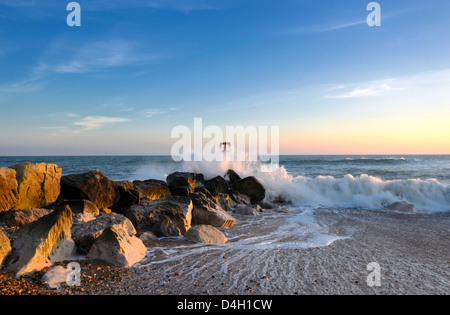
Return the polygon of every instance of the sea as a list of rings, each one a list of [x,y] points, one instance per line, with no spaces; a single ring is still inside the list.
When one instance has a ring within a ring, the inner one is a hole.
[[[260,180],[266,188],[268,201],[282,198],[289,203],[277,209],[265,211],[258,217],[251,217],[236,216],[239,222],[234,228],[224,231],[230,241],[227,246],[240,250],[255,250],[281,248],[298,249],[327,246],[336,241],[347,237],[330,234],[328,225],[319,220],[317,214],[323,215],[327,211],[339,212],[352,211],[387,211],[386,207],[394,202],[405,201],[414,204],[419,214],[450,213],[450,155],[385,155],[295,156],[280,156],[278,164],[271,164],[256,162],[176,162],[169,156],[44,156],[22,157],[0,157],[0,167],[10,166],[24,162],[39,163],[43,162],[56,164],[62,168],[63,175],[82,173],[97,169],[113,181],[130,180],[145,180],[150,179],[165,180],[167,175],[177,171],[203,173],[206,179],[224,175],[228,169],[234,169],[241,177],[254,176]],[[172,254],[170,259],[181,259],[193,251],[205,251],[204,247],[190,246],[187,252],[185,244],[167,249]]]
[[[164,180],[168,174],[178,171],[201,172],[207,178],[225,174],[228,169],[233,169],[243,176],[255,176],[266,186],[269,199],[280,196],[298,205],[316,207],[335,207],[365,209],[382,209],[388,204],[398,201],[407,201],[414,204],[419,211],[432,212],[450,211],[450,155],[408,155],[396,156],[390,155],[332,156],[299,156],[280,156],[278,164],[271,165],[255,162],[174,162],[171,156],[43,156],[21,157],[0,157],[0,167],[7,167],[24,162],[37,163],[43,162],[56,164],[62,168],[63,175],[87,172],[91,170],[99,170],[106,176],[114,181],[155,179]]]

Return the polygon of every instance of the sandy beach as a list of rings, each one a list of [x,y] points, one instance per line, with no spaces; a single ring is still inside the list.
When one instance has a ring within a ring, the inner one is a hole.
[[[149,248],[148,259],[140,264],[145,266],[126,269],[108,266],[100,262],[79,261],[82,268],[82,287],[64,287],[58,290],[47,290],[39,281],[45,270],[17,281],[10,275],[2,273],[2,294],[85,294],[205,295],[246,295],[345,294],[383,295],[398,294],[429,294],[446,295],[450,293],[450,256],[449,239],[450,213],[419,214],[407,214],[384,211],[338,210],[320,209],[315,211],[316,222],[328,227],[328,232],[340,237],[329,246],[301,249],[246,249],[242,247],[198,245],[180,240],[165,239],[146,243]],[[366,282],[369,272],[365,269],[370,262],[378,262],[381,268],[381,287],[369,287]],[[239,224],[233,232],[239,233]]]

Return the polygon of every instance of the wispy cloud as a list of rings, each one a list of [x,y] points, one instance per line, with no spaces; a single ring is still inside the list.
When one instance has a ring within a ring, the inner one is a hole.
[[[344,92],[344,93],[332,95],[328,95],[324,96],[327,98],[336,99],[343,99],[361,97],[372,96],[381,94],[383,92],[388,91],[393,89],[388,84],[384,83],[378,84],[377,83],[364,87],[357,87],[349,91]],[[341,89],[345,89],[343,88],[339,88]],[[334,90],[340,90],[336,89]]]
[[[169,109],[165,109],[155,108],[148,109],[143,112],[143,115],[147,118],[151,118],[158,115],[161,115],[178,110],[178,109],[174,107],[170,107]]]
[[[129,41],[119,40],[111,40],[109,41],[102,41],[92,42],[84,46],[77,49],[60,43],[55,43],[46,54],[39,63],[37,71],[45,72],[66,73],[83,73],[100,71],[104,69],[140,64],[146,63],[157,59],[161,56],[154,54],[140,53],[137,48],[137,44]],[[61,59],[61,55],[70,57]],[[55,62],[53,56],[59,57]]]
[[[348,28],[366,24],[366,20],[354,20],[356,21],[338,23],[334,24],[322,25],[307,26],[297,27],[288,28],[277,32],[282,35],[290,35],[307,34],[322,33],[340,30]]]
[[[42,55],[37,64],[30,70],[30,74],[24,79],[9,83],[0,85],[0,91],[8,93],[27,93],[40,91],[44,88],[50,79],[52,74],[70,74],[93,73],[101,73],[116,68],[130,66],[143,66],[148,65],[157,60],[166,57],[160,54],[153,54],[146,52],[141,52],[138,43],[125,40],[108,40],[94,41],[77,48],[76,45],[67,43],[57,38]]]
[[[426,86],[431,87],[440,85],[444,83],[450,84],[450,69],[444,69],[407,76],[391,78],[380,80],[372,81],[360,84],[339,84],[327,89],[326,92],[325,98],[332,99],[344,99],[359,98],[373,96],[379,96],[391,91],[413,89],[418,90]]]
[[[73,125],[82,127],[81,129],[73,131],[75,132],[73,133],[80,133],[97,129],[99,129],[106,125],[118,123],[128,122],[129,120],[130,119],[116,117],[94,116],[89,116],[79,121],[76,121]]]

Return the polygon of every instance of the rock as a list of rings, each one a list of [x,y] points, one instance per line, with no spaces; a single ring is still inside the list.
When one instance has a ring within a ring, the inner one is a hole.
[[[176,196],[170,196],[155,200],[148,200],[144,199],[139,205],[132,206],[127,213],[127,216],[131,221],[139,232],[151,232],[159,237],[178,236],[183,236],[190,227],[191,226],[193,205],[189,198]]]
[[[112,226],[125,230],[131,236],[136,235],[136,231],[133,225],[130,220],[123,215],[115,213],[109,214],[103,214],[99,216],[94,220],[92,220],[86,223],[77,224],[72,227],[72,232],[73,238],[77,246],[78,252],[85,255],[88,254],[93,244],[98,237],[102,234],[104,230]]]
[[[229,179],[231,183],[235,183],[242,179],[235,171],[230,169],[230,170],[227,171],[225,177]]]
[[[95,241],[86,258],[91,260],[96,259],[102,260],[119,267],[130,267],[145,258],[147,249],[146,247],[140,239],[134,236],[130,236],[127,230],[116,226],[111,226],[103,231],[103,232]]]
[[[57,165],[44,163],[38,164],[23,163],[10,167],[16,171],[16,177],[18,185],[18,202],[13,208],[17,210],[46,207],[52,205],[57,199],[60,194],[60,183],[62,170]]]
[[[4,260],[10,253],[12,249],[11,247],[9,238],[6,236],[2,230],[0,230],[0,270]]]
[[[272,209],[276,209],[277,207],[278,206],[273,203],[269,202],[261,202],[260,205],[262,209],[266,209],[268,210]]]
[[[64,200],[63,205],[64,203],[64,206],[68,205],[71,209],[73,214],[90,214],[94,216],[99,216],[100,212],[97,206],[92,202],[88,200]]]
[[[251,205],[251,198],[247,196],[236,191],[229,191],[228,193],[231,199],[237,203],[238,204]]]
[[[133,181],[134,189],[138,191],[141,199],[147,199],[154,200],[162,198],[171,195],[170,189],[166,183],[162,181],[156,180],[147,180],[145,181]]]
[[[143,242],[149,241],[156,240],[159,238],[151,232],[144,232],[140,234],[139,237]]]
[[[417,211],[415,206],[405,201],[401,201],[403,202],[396,202],[388,206],[387,209],[394,211],[406,212],[410,212],[412,213]]]
[[[251,176],[243,179],[236,182],[235,187],[236,191],[237,191],[242,194],[249,196],[251,198],[251,202],[254,204],[261,202],[265,199],[266,191],[264,187],[255,177]]]
[[[95,220],[96,220],[96,216],[95,216],[90,213],[76,213],[78,214],[73,214],[73,224],[76,225],[89,222]]]
[[[189,186],[194,190],[195,190],[197,181],[202,182],[204,181],[204,178],[202,174],[198,174],[183,172],[176,172],[174,173],[169,175],[166,180],[169,187],[170,188],[172,188],[180,186]]]
[[[210,225],[199,225],[191,228],[184,236],[188,239],[199,243],[220,244],[224,244],[228,242],[228,240],[224,234],[216,228]]]
[[[171,193],[173,196],[177,196],[188,197],[190,193],[192,193],[194,192],[191,187],[192,186],[177,186],[179,187],[174,187],[170,189]]]
[[[91,201],[100,209],[111,208],[118,200],[120,196],[119,195],[118,189],[115,184],[101,173],[99,170],[81,174],[75,174],[61,177],[61,194],[66,199],[82,199]]]
[[[218,176],[214,178],[209,180],[204,181],[204,185],[208,190],[211,194],[215,196],[221,193],[227,193],[229,186],[228,182],[222,177]]]
[[[72,239],[73,238],[67,238],[63,240],[61,241],[63,242],[59,242],[53,247],[51,252],[49,256],[49,260],[52,265],[57,262],[61,262],[69,259],[74,256],[77,252],[76,244],[75,243]]]
[[[140,200],[140,193],[136,190],[134,189],[134,185],[130,182],[132,186],[132,188],[129,187],[129,185],[119,185],[115,184],[118,190],[119,197],[117,201],[112,208],[113,211],[118,213],[125,214],[127,211],[132,205],[139,204]]]
[[[16,178],[16,171],[10,168],[2,167],[0,170],[0,213],[12,209],[17,205],[19,201],[18,196],[18,184]]]
[[[226,211],[230,211],[233,208],[237,206],[237,203],[231,199],[229,195],[227,194],[221,193],[217,195],[215,199],[216,200],[216,204]]]
[[[35,221],[53,212],[53,210],[34,208],[35,209],[17,210],[10,211],[0,214],[0,221],[10,227],[20,227],[24,225]]]
[[[70,208],[66,207],[65,209],[56,210],[34,222],[22,226],[15,234],[16,239],[13,244],[13,252],[9,264],[6,268],[6,271],[15,273],[17,277],[38,271],[50,265],[51,255],[62,259],[57,250],[65,241],[71,237],[72,215]],[[65,257],[67,260],[71,257]]]
[[[257,216],[259,215],[259,212],[257,208],[252,206],[240,205],[234,209],[234,212],[242,215]]]
[[[231,227],[238,221],[219,206],[206,197],[203,193],[194,193],[189,196],[193,203],[192,223],[196,225],[211,225],[215,227]]]

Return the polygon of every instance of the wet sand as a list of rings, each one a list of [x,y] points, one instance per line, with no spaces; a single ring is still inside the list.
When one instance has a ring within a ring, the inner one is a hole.
[[[135,283],[142,284],[141,288],[122,292],[133,294],[267,294],[279,295],[312,294],[450,294],[450,214],[405,214],[382,211],[340,210],[323,210],[315,210],[315,218],[319,224],[325,224],[328,228],[328,232],[346,238],[334,241],[330,246],[305,249],[282,248],[278,249],[255,249],[216,247],[202,251],[195,251],[180,259],[168,259],[169,255],[165,258],[167,262],[161,264],[155,263],[123,278],[123,286]],[[365,269],[370,262],[377,262],[381,267],[381,287],[368,287],[366,280],[370,272]]]
[[[345,209],[319,209],[314,211],[315,224],[299,225],[299,228],[312,229],[311,234],[305,233],[305,240],[298,236],[296,241],[280,239],[272,244],[262,236],[266,233],[274,233],[273,226],[290,218],[288,214],[265,212],[261,218],[240,218],[245,222],[225,232],[231,240],[229,245],[197,245],[178,239],[159,240],[147,243],[149,249],[148,258],[138,267],[127,269],[80,261],[82,268],[82,287],[64,288],[58,291],[45,290],[38,280],[43,272],[20,281],[33,285],[34,290],[21,289],[21,293],[13,287],[7,287],[5,277],[11,276],[2,273],[2,288],[7,288],[3,294],[92,294],[209,295],[227,295],[231,294],[248,295],[341,294],[450,294],[450,213],[420,214],[407,214],[384,211],[368,211]],[[377,262],[381,267],[381,287],[369,287],[366,282],[369,272],[365,269],[370,262]],[[329,246],[307,248],[308,239],[323,232],[333,236]]]

